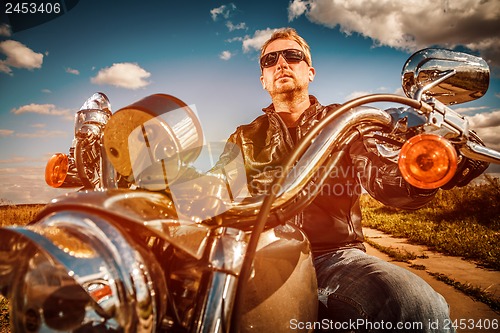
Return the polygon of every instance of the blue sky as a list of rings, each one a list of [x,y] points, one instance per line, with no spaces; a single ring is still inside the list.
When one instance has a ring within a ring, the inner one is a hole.
[[[455,109],[468,117],[489,146],[500,149],[500,99],[499,60],[500,4],[496,1],[416,1],[412,7],[401,1],[325,1],[321,0],[235,1],[205,1],[201,2],[140,0],[80,0],[75,7],[56,19],[20,32],[10,25],[2,4],[0,31],[0,194],[0,200],[18,203],[45,202],[63,192],[45,186],[43,172],[47,159],[55,152],[67,152],[73,136],[73,116],[87,98],[98,90],[108,94],[114,111],[153,93],[168,93],[196,106],[207,141],[224,140],[240,124],[249,122],[261,114],[261,109],[271,101],[259,82],[258,47],[274,28],[293,26],[310,44],[317,74],[310,90],[324,104],[342,102],[365,93],[400,93],[400,72],[405,61],[414,50],[434,45],[464,49],[484,57],[497,75],[492,77],[487,95],[477,101],[459,105]]]

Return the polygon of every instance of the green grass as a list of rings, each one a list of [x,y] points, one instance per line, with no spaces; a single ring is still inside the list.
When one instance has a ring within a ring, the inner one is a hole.
[[[0,295],[0,333],[8,332],[9,322],[9,314],[8,301]]]
[[[362,201],[364,225],[389,233],[397,237],[403,237],[414,243],[428,246],[432,249],[450,255],[459,256],[472,260],[481,265],[496,270],[500,270],[500,180],[485,176],[486,182],[479,185],[471,185],[446,191],[439,191],[433,201],[417,211],[404,211],[384,206],[368,196],[363,196]],[[446,275],[437,273],[429,273],[437,279],[451,286],[476,300],[485,304],[495,311],[500,311],[500,300],[486,291],[474,286],[456,281]],[[381,246],[374,241],[367,239],[367,243],[387,254],[394,260],[408,263],[417,256],[413,253],[390,247]],[[426,270],[424,265],[410,265],[415,269]]]
[[[38,213],[45,205],[39,204],[28,204],[26,205],[8,205],[0,206],[0,227],[12,225],[23,225],[34,219],[34,218]]]
[[[413,211],[395,209],[384,206],[366,195],[362,199],[364,226],[374,228],[391,234],[397,237],[403,237],[416,244],[426,245],[435,250],[449,255],[458,256],[475,261],[484,266],[493,269],[500,270],[500,182],[498,178],[487,177],[487,182],[481,185],[471,185],[446,191],[440,189],[434,200],[421,209]]]
[[[449,285],[471,297],[475,300],[483,303],[487,305],[496,312],[500,311],[500,299],[494,297],[490,294],[486,292],[481,288],[459,282],[443,274],[438,273],[434,273],[428,272],[438,280],[443,282]]]
[[[411,264],[411,260],[414,260],[418,258],[424,258],[422,259],[429,258],[425,254],[417,255],[414,253],[405,249],[402,249],[389,246],[389,247],[381,245],[371,239],[367,237],[365,240],[365,242],[381,252],[385,253],[392,258],[392,260]],[[417,265],[411,265],[415,267],[419,265]]]

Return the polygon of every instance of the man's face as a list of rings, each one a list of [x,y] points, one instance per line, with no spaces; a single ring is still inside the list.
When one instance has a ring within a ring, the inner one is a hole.
[[[284,59],[283,55],[280,55],[276,64],[270,67],[263,68],[260,79],[264,89],[266,89],[270,94],[273,97],[279,94],[287,94],[299,92],[307,92],[309,82],[311,82],[314,78],[315,70],[307,64],[305,60],[303,60],[297,63],[289,63]],[[298,43],[292,40],[283,39],[279,39],[270,43],[265,50],[264,55],[271,52],[289,49],[294,49],[303,50]]]

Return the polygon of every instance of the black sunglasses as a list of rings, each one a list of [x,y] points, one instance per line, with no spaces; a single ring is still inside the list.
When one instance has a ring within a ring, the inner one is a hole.
[[[260,60],[260,64],[262,68],[267,68],[275,65],[278,60],[281,54],[288,63],[298,63],[303,60],[305,60],[305,55],[303,51],[296,49],[286,49],[284,50],[270,52],[262,56]]]

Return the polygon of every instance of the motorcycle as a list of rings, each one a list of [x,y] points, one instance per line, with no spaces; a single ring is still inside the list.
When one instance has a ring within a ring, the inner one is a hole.
[[[0,293],[10,300],[11,325],[14,332],[222,332],[289,331],[292,323],[314,323],[318,314],[317,285],[309,241],[298,228],[285,222],[313,200],[323,182],[341,159],[346,147],[361,136],[372,139],[378,154],[397,163],[405,179],[414,186],[429,189],[445,186],[459,172],[468,172],[461,167],[460,155],[481,163],[500,163],[500,153],[482,145],[479,137],[469,129],[468,121],[448,106],[473,100],[484,95],[489,86],[489,68],[483,59],[463,53],[439,49],[424,49],[412,55],[403,67],[402,84],[406,96],[383,94],[365,96],[349,101],[323,119],[301,140],[266,195],[249,196],[243,160],[237,148],[230,163],[222,167],[206,162],[214,157],[215,146],[205,145],[200,125],[193,107],[170,95],[154,94],[112,113],[109,100],[99,92],[86,101],[75,117],[75,138],[68,154],[57,153],[49,160],[46,170],[46,182],[53,187],[82,187],[79,191],[53,199],[28,226],[4,227],[0,229]],[[377,102],[397,103],[406,107],[385,110],[365,105]],[[310,331],[310,325],[304,325],[303,331]]]

